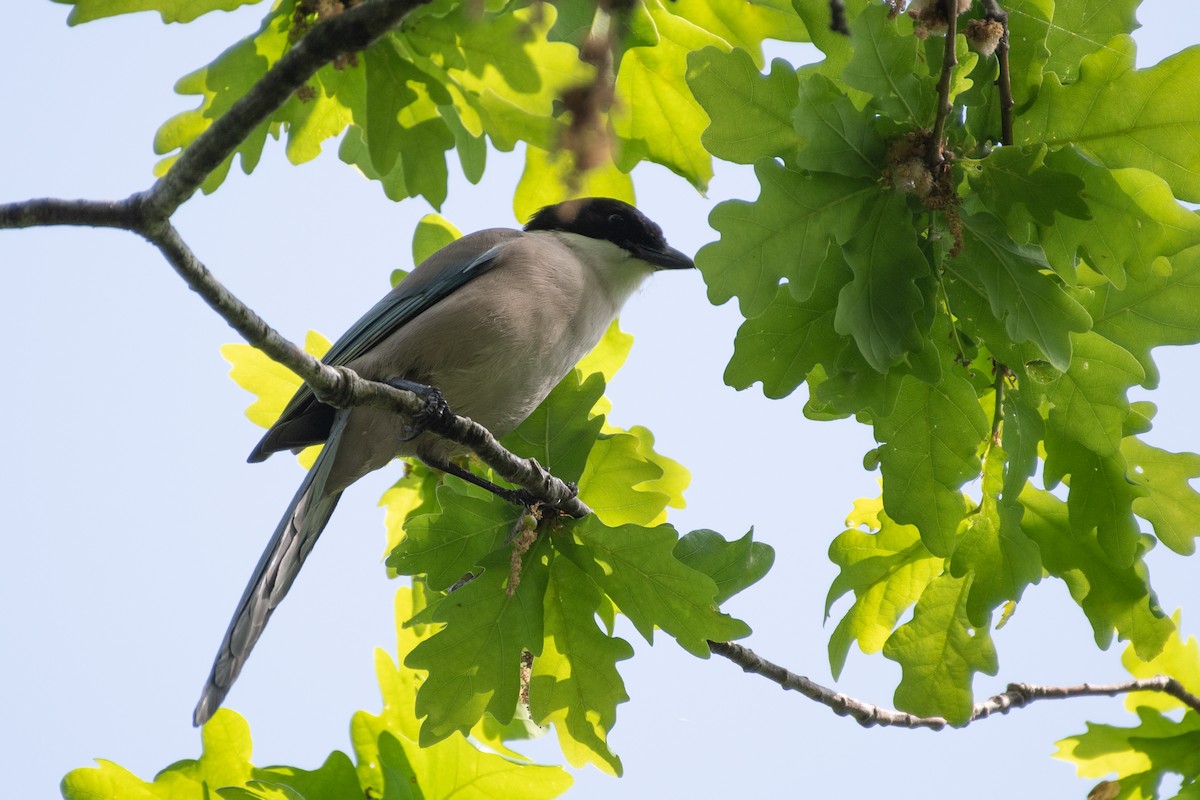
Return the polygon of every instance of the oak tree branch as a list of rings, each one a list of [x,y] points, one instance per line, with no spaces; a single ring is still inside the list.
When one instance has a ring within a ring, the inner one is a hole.
[[[997,0],[982,0],[984,19],[996,21],[1004,27],[996,51],[999,68],[997,82],[1000,99],[1000,112],[1002,133],[1001,142],[1005,146],[1013,144],[1013,112],[1015,104],[1012,91],[1009,56],[1009,17]]]
[[[828,707],[841,716],[850,716],[864,727],[881,726],[940,730],[950,725],[946,719],[939,717],[924,717],[871,704],[832,690],[765,659],[743,646],[730,642],[720,643],[709,641],[710,651],[734,662],[746,672],[760,675],[787,690],[795,691]],[[1011,709],[1024,707],[1038,700],[1094,696],[1114,696],[1140,691],[1158,691],[1172,696],[1200,714],[1200,697],[1188,692],[1177,679],[1160,674],[1154,677],[1111,684],[1085,684],[1059,687],[1017,683],[1010,683],[1005,691],[975,705],[967,720],[952,727],[963,727],[996,713],[1005,714]]]

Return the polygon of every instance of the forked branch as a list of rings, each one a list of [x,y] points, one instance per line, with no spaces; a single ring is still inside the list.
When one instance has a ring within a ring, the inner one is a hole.
[[[878,706],[848,696],[811,681],[763,658],[744,646],[729,642],[719,643],[709,641],[710,651],[734,662],[746,672],[760,675],[787,690],[795,691],[828,707],[841,716],[850,716],[864,727],[881,726],[940,730],[950,725],[946,719],[939,717],[923,717]],[[976,705],[967,720],[954,726],[960,728],[998,713],[1004,714],[1014,708],[1022,708],[1039,700],[1094,696],[1114,696],[1140,691],[1154,691],[1168,694],[1200,714],[1200,697],[1188,692],[1176,678],[1160,675],[1152,678],[1132,680],[1113,684],[1085,684],[1061,687],[1012,683],[1002,692]]]

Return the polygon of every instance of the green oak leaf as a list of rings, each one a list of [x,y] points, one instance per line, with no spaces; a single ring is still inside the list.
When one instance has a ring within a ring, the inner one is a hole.
[[[288,33],[290,29],[290,11],[286,8],[278,8],[267,15],[258,31],[229,47],[210,64],[179,79],[174,90],[181,95],[199,95],[202,99],[199,107],[173,116],[160,126],[154,137],[154,152],[161,155],[186,148],[235,102],[249,90],[284,53],[288,46]],[[206,193],[211,193],[224,181],[235,155],[239,157],[243,171],[248,175],[258,163],[269,131],[278,137],[278,128],[268,120],[256,127],[224,162],[207,176],[201,188]],[[177,153],[161,161],[155,166],[155,174],[162,176],[178,157]]]
[[[409,534],[405,529],[408,519],[424,515],[434,515],[440,510],[437,493],[441,478],[440,474],[421,463],[405,463],[404,475],[385,491],[378,504],[385,509],[385,526],[387,533],[387,543],[384,555],[385,560]],[[399,574],[389,565],[389,578]]]
[[[980,505],[965,518],[959,533],[959,541],[950,559],[949,573],[958,579],[970,574],[972,579],[965,609],[970,624],[977,628],[987,626],[993,610],[1006,601],[1019,601],[1026,586],[1038,583],[1042,575],[1042,566],[1037,546],[1019,527],[1021,508],[1016,502],[1002,503],[1000,497],[1005,478],[1006,455],[1000,447],[990,446],[983,463],[982,499]],[[1005,525],[1005,513],[1016,516]]]
[[[1094,320],[1094,332],[1119,345],[1132,354],[1144,372],[1143,386],[1154,389],[1158,384],[1158,371],[1149,353],[1153,347],[1168,345],[1185,345],[1200,342],[1200,247],[1191,247],[1172,258],[1169,271],[1155,273],[1142,280],[1132,282],[1122,291],[1103,285],[1096,287],[1087,307]]]
[[[553,5],[478,14],[473,8],[460,4],[448,14],[435,17],[428,15],[412,21],[409,17],[394,36],[403,45],[403,51],[415,67],[437,79],[448,94],[450,102],[443,105],[457,115],[466,133],[476,138],[485,131],[499,150],[512,150],[517,141],[531,142],[546,149],[552,147],[561,125],[554,117],[554,104],[566,88],[588,81],[592,70],[578,60],[578,50],[571,44],[547,40],[547,33],[555,24],[556,12]]]
[[[884,168],[885,142],[874,128],[872,116],[856,109],[848,97],[829,79],[817,72],[806,76],[799,84],[799,101],[792,114],[795,131],[804,141],[790,161],[795,167],[805,170],[834,173],[873,180],[879,178]]]
[[[882,375],[868,364],[853,341],[848,341],[836,356],[834,365],[826,370],[820,363],[808,377],[811,396],[804,413],[814,419],[835,418],[854,415],[865,422],[872,423],[875,418],[891,414],[899,397],[902,379],[910,373],[899,366]]]
[[[262,798],[270,800],[332,800],[362,793],[355,768],[349,757],[340,751],[334,751],[317,770],[304,770],[293,767],[282,767],[256,768],[254,772],[255,780],[249,781],[244,788],[218,789],[217,793],[224,800],[234,800],[241,796],[238,792],[245,792],[245,798]]]
[[[1139,724],[1133,728],[1087,723],[1088,732],[1060,740],[1055,757],[1074,763],[1080,777],[1099,778],[1115,772],[1123,790],[1128,785],[1149,784],[1150,792],[1132,795],[1138,797],[1157,797],[1156,788],[1167,772],[1185,775],[1184,785],[1195,784],[1195,776],[1200,775],[1200,713],[1190,710],[1178,721],[1162,714],[1154,708],[1142,707],[1137,709]],[[1188,794],[1180,793],[1177,797],[1184,798]]]
[[[875,420],[875,438],[882,444],[879,457],[883,476],[883,500],[889,516],[897,522],[916,525],[926,547],[935,555],[948,556],[954,550],[959,524],[967,513],[960,487],[980,474],[979,446],[988,434],[988,422],[977,400],[975,391],[958,366],[945,356],[941,381],[933,385],[910,375],[903,377],[894,409],[890,413]]]
[[[1177,610],[1172,616],[1176,629],[1168,639],[1162,651],[1155,658],[1145,661],[1139,658],[1131,645],[1122,654],[1122,664],[1134,678],[1149,678],[1159,675],[1168,675],[1179,681],[1185,690],[1193,694],[1200,694],[1200,645],[1194,635],[1184,641],[1181,627],[1181,611]],[[1186,707],[1183,702],[1163,692],[1143,691],[1126,694],[1126,708],[1134,712],[1141,706],[1163,711],[1169,711]]]
[[[1084,181],[1075,175],[1045,166],[1045,160],[1048,150],[1044,145],[1021,147],[1004,147],[996,149],[985,158],[973,163],[967,172],[971,186],[985,205],[1003,219],[1009,220],[1016,204],[1022,204],[1038,224],[1048,226],[1054,223],[1056,213],[1081,220],[1091,220],[1089,208],[1082,196]]]
[[[782,59],[773,60],[769,75],[761,75],[747,51],[739,49],[726,51],[717,47],[706,47],[688,54],[687,82],[691,91],[711,121],[700,137],[704,147],[714,156],[734,163],[753,164],[762,158],[779,156],[789,161],[799,146],[800,139],[793,127],[791,113],[796,104],[797,82],[794,68]]]
[[[799,73],[817,72],[840,83],[843,70],[854,56],[854,48],[849,37],[832,30],[830,24],[830,4],[824,0],[792,0],[793,8],[808,30],[812,43],[826,56],[822,61],[800,67]],[[847,20],[853,20],[870,4],[869,0],[847,0],[844,4]],[[863,107],[870,98],[868,94],[846,87],[847,96],[859,107]]]
[[[1073,144],[1110,168],[1133,167],[1144,169],[1164,179],[1178,198],[1188,201],[1200,201],[1200,151],[1191,144],[1200,138],[1200,117],[1192,103],[1180,102],[1200,80],[1200,48],[1189,48],[1152,67],[1134,70],[1136,48],[1132,39],[1121,35],[1083,60],[1078,82],[1067,85],[1053,78],[1047,80],[1034,104],[1014,122],[1014,139],[1019,144],[1043,143],[1053,148]]]
[[[651,461],[663,472],[660,476],[638,485],[637,489],[641,491],[650,491],[666,496],[666,505],[671,508],[682,509],[687,506],[683,494],[691,482],[691,474],[682,464],[656,451],[654,435],[644,426],[633,426],[624,432],[639,439],[641,456]],[[666,521],[666,508],[650,524],[659,524]]]
[[[666,506],[668,497],[658,492],[637,491],[634,487],[661,478],[663,473],[654,463],[640,455],[640,441],[635,436],[619,433],[615,434],[601,434],[594,446],[580,481],[580,496],[606,524],[617,525],[628,523],[647,524],[654,520]]]
[[[1048,388],[1048,398],[1051,405],[1048,418],[1049,427],[1101,456],[1117,454],[1124,433],[1123,428],[1129,412],[1127,389],[1142,382],[1145,376],[1138,362],[1128,351],[1093,331],[1072,336],[1073,352],[1069,367]]]
[[[1054,486],[1069,474],[1068,510],[1072,530],[1079,539],[1095,535],[1098,546],[1117,567],[1130,567],[1137,555],[1141,533],[1133,514],[1133,503],[1148,494],[1148,490],[1127,479],[1128,466],[1120,452],[1102,456],[1064,436],[1056,425],[1051,424],[1047,430],[1046,441],[1045,479],[1048,486]]]
[[[589,414],[603,394],[605,382],[601,374],[593,373],[583,379],[578,370],[572,370],[551,392],[520,426],[501,440],[503,446],[520,457],[534,458],[544,467],[561,480],[576,482],[580,480],[604,420],[603,416],[593,416]]]
[[[931,554],[921,542],[920,534],[914,526],[897,524],[883,512],[882,499],[856,499],[854,510],[847,519],[849,528],[835,538],[828,551],[829,559],[840,568],[827,594],[825,613],[827,619],[836,600],[852,590],[856,599],[831,634],[828,651],[832,673],[835,679],[841,675],[851,644],[856,640],[862,652],[869,654],[881,651],[903,613],[918,600],[925,589],[944,569],[944,559]]]
[[[926,303],[915,281],[929,274],[929,263],[918,244],[906,198],[896,191],[876,195],[852,226],[852,232],[842,246],[842,252],[854,278],[841,289],[833,324],[838,333],[853,337],[864,357],[873,368],[882,373],[909,355],[919,352],[924,344],[916,319]]]
[[[669,12],[685,19],[702,29],[721,38],[731,46],[751,55],[756,70],[761,69],[764,63],[761,43],[766,39],[792,42],[807,41],[809,37],[806,27],[793,11],[790,0],[672,0],[663,7]]]
[[[770,159],[755,163],[755,173],[762,189],[756,202],[728,201],[718,204],[710,214],[709,224],[722,235],[718,241],[706,245],[696,254],[696,263],[706,281],[710,301],[719,305],[737,296],[742,314],[748,319],[760,315],[775,297],[777,284],[785,277],[795,299],[804,300],[812,293],[832,240],[844,242],[850,238],[860,218],[866,213],[868,198],[874,198],[878,191],[872,184],[831,174],[808,175],[783,167]],[[911,234],[911,222],[904,223]]]
[[[419,265],[439,250],[462,236],[461,231],[455,226],[443,217],[437,214],[428,214],[420,219],[414,231],[412,245],[412,256],[414,265]]]
[[[227,709],[219,709],[201,729],[202,752],[199,758],[178,761],[156,775],[152,783],[145,782],[120,766],[107,761],[99,761],[100,767],[74,769],[64,777],[61,786],[63,796],[69,800],[89,800],[93,798],[119,797],[134,800],[170,800],[186,795],[199,797],[206,787],[241,786],[254,777],[254,769],[250,762],[252,747],[248,725],[241,716]]]
[[[1141,0],[1097,0],[1093,2],[1064,2],[1060,0],[1053,5],[1053,23],[1047,27],[1045,43],[1049,55],[1043,71],[1057,74],[1062,83],[1071,83],[1079,77],[1079,66],[1084,57],[1092,53],[1111,48],[1114,37],[1131,33],[1139,26],[1135,18],[1135,11]]]
[[[996,218],[986,213],[963,217],[963,247],[959,255],[944,262],[945,270],[986,299],[993,316],[1005,322],[1005,331],[1015,342],[1033,342],[1056,368],[1065,370],[1072,359],[1072,334],[1088,330],[1092,320],[1085,308],[1067,293],[1055,277],[1047,274],[1048,266],[1043,253],[1036,245],[1025,245],[1014,242]]]
[[[1028,486],[1019,499],[1025,510],[1021,527],[1040,547],[1043,565],[1050,574],[1063,580],[1073,598],[1081,607],[1092,626],[1095,642],[1104,650],[1112,643],[1114,631],[1133,645],[1140,659],[1150,660],[1160,653],[1174,629],[1173,623],[1162,611],[1149,585],[1149,578],[1144,556],[1152,543],[1149,537],[1142,537],[1133,565],[1119,568],[1110,559],[1093,536],[1076,536],[1071,527],[1066,503],[1048,493]]]
[[[895,121],[919,126],[928,126],[933,122],[936,98],[934,80],[922,62],[920,41],[913,34],[911,19],[902,15],[894,19],[889,19],[889,8],[882,4],[871,4],[850,23],[854,54],[840,76],[846,84],[871,96],[875,107],[886,116]]]
[[[899,708],[924,716],[942,716],[952,724],[967,722],[973,709],[972,686],[974,672],[995,675],[998,671],[998,659],[988,626],[972,626],[966,611],[972,577],[956,578],[944,573],[928,585],[917,602],[912,620],[898,628],[883,647],[883,656],[901,664],[903,675],[895,693],[895,702]]]
[[[364,69],[351,63],[346,65],[326,64],[307,82],[307,94],[294,93],[278,110],[273,118],[287,133],[285,153],[291,164],[304,164],[320,155],[324,142],[342,133],[355,117],[357,110],[363,108],[367,89]]]
[[[403,165],[397,165],[389,172],[382,172],[374,167],[370,159],[370,153],[361,128],[351,125],[346,131],[338,150],[338,157],[345,163],[353,166],[368,179],[378,181],[386,196],[393,201],[398,202],[411,196],[404,179]]]
[[[642,442],[635,436],[625,433],[603,433],[595,442],[579,482],[581,498],[606,525],[619,525],[629,523],[644,525],[651,524],[659,520],[670,499],[666,494],[645,487],[662,478],[665,471],[642,451]]]
[[[1173,255],[1186,248],[1200,243],[1200,218],[1177,202],[1166,183],[1159,177],[1140,169],[1106,169],[1084,156],[1074,147],[1067,147],[1048,154],[1046,164],[1061,172],[1077,176],[1085,185],[1083,194],[1093,218],[1089,221],[1061,215],[1040,229],[1042,243],[1051,266],[1061,275],[1073,282],[1076,257],[1083,258],[1089,266],[1109,279],[1118,290],[1126,288],[1126,273],[1144,279],[1150,276],[1157,258]]]
[[[607,736],[616,721],[617,706],[629,699],[615,663],[633,657],[633,648],[624,640],[607,634],[596,625],[595,614],[604,599],[594,585],[568,558],[557,558],[552,562],[545,600],[545,640],[542,652],[534,661],[530,681],[530,708],[533,719],[542,725],[553,724],[564,756],[575,768],[590,763],[602,770],[618,776],[622,773],[621,761],[608,747]]]
[[[107,17],[143,11],[157,11],[164,23],[186,23],[213,11],[232,11],[242,6],[256,3],[260,0],[51,0],[55,2],[73,6],[67,21],[72,26]]]
[[[1176,453],[1156,448],[1131,435],[1122,440],[1121,452],[1129,466],[1128,479],[1143,489],[1145,494],[1134,499],[1132,506],[1133,512],[1151,523],[1157,536],[1168,548],[1181,555],[1192,555],[1196,549],[1195,538],[1200,535],[1196,522],[1200,517],[1200,495],[1192,486],[1191,481],[1200,477],[1200,455],[1189,452]]]
[[[667,11],[659,0],[647,0],[646,6],[661,38],[654,47],[630,47],[622,56],[616,79],[617,102],[611,115],[612,127],[621,144],[615,163],[626,173],[640,160],[649,160],[662,165],[684,178],[701,191],[705,191],[712,176],[711,157],[701,143],[700,137],[708,122],[708,116],[686,86],[688,53],[710,46],[729,49],[724,40]]]
[[[397,666],[383,650],[376,650],[375,667],[384,702],[379,715],[358,711],[351,722],[351,739],[357,759],[359,779],[364,790],[358,796],[390,798],[463,798],[467,800],[517,796],[540,800],[558,796],[571,785],[571,777],[563,768],[535,765],[480,750],[460,735],[424,746],[417,743],[420,736],[415,697],[424,680],[421,674],[404,666]],[[398,654],[401,665],[412,650],[434,634],[433,626],[403,623],[425,606],[419,582],[411,588],[401,588],[396,595]],[[338,800],[351,795],[337,794]]]
[[[366,75],[364,132],[372,168],[383,175],[393,172],[399,164],[405,190],[412,196],[424,195],[436,208],[446,199],[448,171],[443,153],[456,145],[456,138],[442,117],[439,106],[450,103],[450,96],[434,78],[412,66],[394,37],[385,36],[364,52]]]
[[[429,609],[428,620],[445,626],[413,648],[403,662],[409,668],[429,671],[418,691],[415,708],[417,717],[423,718],[420,735],[421,746],[437,743],[457,732],[467,732],[478,723],[485,712],[504,725],[513,719],[518,703],[522,652],[528,651],[536,657],[543,649],[543,599],[548,581],[550,552],[545,538],[535,544],[521,559],[520,577],[510,574],[509,555],[502,550],[483,562],[483,572]]]
[[[525,166],[515,192],[513,202],[514,212],[518,220],[528,220],[541,208],[575,197],[612,197],[635,205],[635,194],[631,176],[619,170],[611,160],[581,174],[576,171],[574,160],[570,153],[562,150],[552,153],[530,144],[526,146]]]
[[[1024,488],[1028,480],[1032,478],[1037,468],[1039,457],[1039,445],[1045,435],[1045,424],[1038,408],[1036,394],[1022,389],[1008,389],[1005,393],[1003,406],[1002,443],[1007,459],[1005,466],[1002,494],[1004,502],[1015,502]]]
[[[678,534],[669,524],[648,528],[635,525],[608,528],[594,515],[567,524],[570,540],[555,541],[560,554],[569,558],[608,596],[648,642],[652,642],[654,628],[658,627],[675,638],[682,648],[699,657],[708,658],[707,640],[728,641],[746,636],[751,631],[746,624],[720,612],[716,603],[718,588],[712,578],[680,561],[673,551],[678,541]]]
[[[468,490],[458,479],[447,479],[454,481],[454,486],[442,485],[436,489],[437,505],[423,513],[412,513],[403,519],[403,535],[386,560],[388,568],[398,574],[413,575],[424,574],[431,588],[438,591],[445,590],[471,571],[489,555],[502,547],[512,530],[518,515],[512,505],[491,495],[479,496],[456,491],[458,487]],[[429,484],[420,484],[426,490]],[[418,512],[429,507],[421,506]]]
[[[703,529],[692,531],[680,538],[674,550],[675,556],[683,563],[709,576],[717,585],[716,603],[721,603],[762,579],[774,564],[774,549],[762,542],[754,542],[752,530],[739,539],[731,542],[714,531]]]
[[[797,301],[785,286],[779,288],[773,301],[761,314],[745,321],[740,327],[735,338],[734,351],[723,377],[728,386],[741,390],[761,380],[765,396],[778,399],[787,396],[802,383],[818,362],[828,359],[840,349],[843,340],[833,328],[839,290],[852,277],[838,248],[830,248],[825,262],[820,266],[812,293],[805,301]]]
[[[244,389],[256,395],[256,400],[246,409],[246,416],[255,424],[268,429],[277,420],[290,399],[301,386],[302,380],[293,372],[250,345],[231,343],[220,347],[221,356],[232,365],[229,374],[232,380]],[[308,331],[305,341],[305,352],[319,358],[327,352],[331,345],[329,340],[315,331]]]

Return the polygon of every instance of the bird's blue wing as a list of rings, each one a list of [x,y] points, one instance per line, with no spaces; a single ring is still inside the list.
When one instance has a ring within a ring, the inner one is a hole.
[[[367,352],[400,327],[427,309],[491,268],[505,242],[490,248],[458,269],[446,270],[414,292],[408,293],[403,292],[404,283],[399,284],[398,291],[385,297],[356,322],[336,341],[322,359],[326,364],[339,365],[347,363]]]
[[[507,242],[501,241],[460,266],[441,269],[431,280],[413,281],[412,288],[406,291],[406,285],[415,275],[403,282],[352,325],[332,346],[322,359],[325,364],[340,365],[348,363],[369,351],[402,326],[438,302],[495,266],[496,258]],[[291,399],[279,418],[249,458],[253,461],[260,460],[276,449],[284,449],[292,445],[287,444],[282,447],[271,444],[272,434],[277,428],[309,410],[315,400],[312,390],[304,383]]]

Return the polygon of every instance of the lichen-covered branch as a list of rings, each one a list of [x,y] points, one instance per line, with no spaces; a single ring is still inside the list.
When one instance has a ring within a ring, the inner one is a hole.
[[[864,727],[879,726],[941,730],[950,725],[946,719],[939,717],[923,717],[882,707],[838,693],[763,658],[744,646],[729,642],[721,643],[709,641],[710,651],[734,662],[746,672],[760,675],[788,690],[795,691],[830,708],[839,715],[851,717]],[[1013,683],[1008,685],[1005,691],[977,704],[967,720],[956,727],[963,727],[997,713],[1003,714],[1014,708],[1022,708],[1038,700],[1096,696],[1114,696],[1140,691],[1158,691],[1169,695],[1200,713],[1200,697],[1189,693],[1176,678],[1160,675],[1155,677],[1110,684],[1084,684],[1060,687]]]

